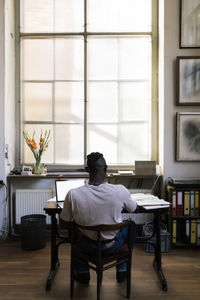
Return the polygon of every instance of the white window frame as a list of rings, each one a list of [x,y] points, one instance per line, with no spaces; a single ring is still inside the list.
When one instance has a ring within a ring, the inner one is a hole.
[[[84,167],[86,163],[87,149],[86,150],[87,141],[86,143],[87,135],[87,104],[86,106],[87,98],[87,76],[86,61],[87,51],[86,46],[87,40],[87,36],[95,35],[99,35],[110,36],[108,35],[117,36],[129,35],[136,36],[138,35],[143,36],[150,35],[152,42],[152,76],[151,80],[152,84],[152,106],[151,110],[152,114],[151,121],[151,160],[154,160],[158,163],[158,93],[158,0],[152,0],[152,32],[130,32],[126,33],[116,32],[112,33],[110,32],[102,33],[100,32],[96,33],[86,32],[80,33],[77,35],[85,37],[84,38],[85,51],[84,56],[84,78],[85,76],[84,85],[85,86],[84,93],[85,104],[84,121],[84,166],[82,165],[70,166],[72,165],[60,165],[56,164],[52,165],[48,165],[48,170],[64,170],[69,169],[76,170],[80,169]],[[54,37],[62,35],[71,36],[76,35],[76,34],[64,33],[60,34],[56,33],[57,34],[29,33],[31,34],[26,33],[20,34],[20,0],[15,0],[16,43],[16,154],[15,158],[17,167],[23,164],[21,153],[22,148],[21,117],[21,109],[20,82],[20,40],[21,36],[24,38],[33,36],[43,37],[47,36]],[[134,165],[109,165],[109,169],[132,169]],[[51,124],[55,124],[52,121]],[[86,19],[85,22],[86,25]]]

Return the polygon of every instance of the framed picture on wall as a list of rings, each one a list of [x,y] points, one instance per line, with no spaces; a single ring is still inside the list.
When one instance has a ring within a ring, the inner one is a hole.
[[[177,59],[177,105],[200,105],[200,56],[190,56],[184,57],[179,56]]]
[[[177,113],[176,118],[177,127],[176,146],[176,160],[178,161],[182,161],[195,162],[200,161],[200,111],[199,113],[193,112],[180,112],[182,113]]]
[[[200,0],[180,0],[180,48],[200,48],[200,16],[199,18],[200,10]]]

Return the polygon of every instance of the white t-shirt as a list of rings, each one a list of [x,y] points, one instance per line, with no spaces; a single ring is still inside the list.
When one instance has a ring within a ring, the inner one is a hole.
[[[137,206],[136,202],[132,200],[131,195],[127,189],[122,185],[116,185],[105,183],[103,183],[97,186],[87,184],[78,188],[71,189],[66,196],[63,209],[60,217],[65,221],[70,221],[74,220],[77,224],[86,226],[90,226],[102,224],[116,224],[122,222],[121,212],[123,208],[129,212],[133,212]],[[115,238],[116,232],[106,232],[102,234],[103,239],[110,239]],[[96,238],[95,233],[91,231],[85,231],[84,229],[83,233],[91,239],[95,240]]]

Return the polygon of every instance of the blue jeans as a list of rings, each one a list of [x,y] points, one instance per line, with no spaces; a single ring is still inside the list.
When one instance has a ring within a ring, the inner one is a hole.
[[[96,248],[96,243],[89,239],[77,228],[76,229],[76,235],[77,239],[76,241],[77,245],[87,252],[92,254],[95,252]],[[102,245],[102,250],[104,251],[109,250],[109,252],[115,252],[115,250],[122,246],[127,239],[128,233],[128,227],[125,227],[117,233],[116,237],[113,244],[109,247],[106,247],[106,243]],[[89,267],[87,263],[78,261],[75,261],[75,271],[78,273],[84,273],[89,272]],[[131,234],[132,238],[131,241],[131,245],[132,249],[133,249],[136,237],[136,225],[133,221],[131,224]],[[127,264],[128,263],[124,262],[122,263],[117,265],[116,267],[117,271],[121,272],[125,272],[127,269]]]

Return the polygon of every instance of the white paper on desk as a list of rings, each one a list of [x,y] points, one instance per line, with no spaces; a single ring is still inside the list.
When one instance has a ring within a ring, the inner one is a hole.
[[[153,200],[158,199],[159,199],[158,197],[151,194],[137,193],[132,193],[131,196],[132,199],[136,201],[143,200],[150,200],[155,199]]]
[[[132,200],[133,198],[136,202],[138,206],[156,206],[168,205],[168,207],[170,203],[153,195],[149,194],[137,193],[139,194],[131,194]]]
[[[164,205],[169,205],[169,202],[166,201],[162,199],[157,199],[153,200],[136,200],[136,203],[140,206],[150,206],[161,205],[159,206]]]
[[[48,198],[47,202],[56,202],[56,197],[54,197],[49,199]]]
[[[120,171],[119,169],[118,173],[122,175],[126,174],[124,175],[128,174],[126,175],[132,175],[133,173],[133,171]]]
[[[147,206],[143,206],[144,209],[147,210],[157,209],[162,208],[166,208],[170,206],[168,205],[149,205]]]

